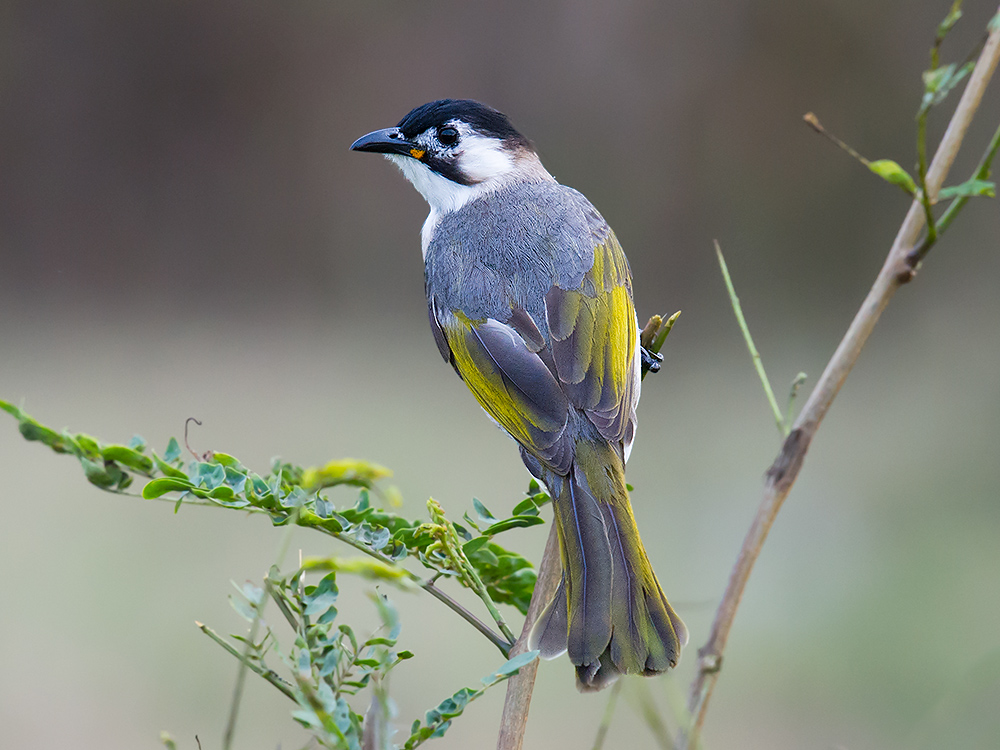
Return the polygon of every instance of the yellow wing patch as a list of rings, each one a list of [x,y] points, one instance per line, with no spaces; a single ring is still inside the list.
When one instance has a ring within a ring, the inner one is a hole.
[[[594,265],[585,277],[580,288],[571,290],[555,287],[545,296],[553,357],[559,377],[571,402],[586,411],[600,431],[609,439],[622,439],[632,409],[634,388],[634,361],[637,339],[637,323],[631,295],[631,281],[625,256],[615,236],[611,233],[606,241],[594,247]]]
[[[568,415],[568,403],[558,383],[536,354],[530,351],[519,336],[511,328],[494,320],[474,321],[459,313],[441,322],[457,370],[484,410],[522,445],[537,456],[543,454],[561,437]]]

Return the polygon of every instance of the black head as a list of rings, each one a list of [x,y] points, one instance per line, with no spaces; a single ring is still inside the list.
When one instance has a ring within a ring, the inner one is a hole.
[[[408,139],[412,139],[432,128],[440,129],[446,127],[451,120],[465,123],[481,135],[495,137],[511,147],[531,148],[530,142],[515,129],[506,115],[482,103],[472,100],[441,99],[419,106],[407,114],[397,125],[400,130]]]
[[[432,172],[458,185],[471,186],[492,180],[503,174],[508,174],[524,154],[535,154],[529,141],[515,129],[506,115],[481,103],[471,100],[442,99],[419,106],[406,115],[396,127],[373,132],[359,139],[351,146],[352,150],[382,153],[395,161],[409,178],[419,180],[419,171],[413,172],[409,169],[410,159],[416,160]]]

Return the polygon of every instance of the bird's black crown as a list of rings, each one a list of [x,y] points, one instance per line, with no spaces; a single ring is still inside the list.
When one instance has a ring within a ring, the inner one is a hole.
[[[441,99],[420,106],[412,110],[399,122],[398,126],[406,138],[411,139],[433,127],[439,127],[452,120],[458,120],[467,123],[481,133],[493,136],[511,145],[532,149],[530,142],[515,129],[506,115],[482,103],[472,100]]]

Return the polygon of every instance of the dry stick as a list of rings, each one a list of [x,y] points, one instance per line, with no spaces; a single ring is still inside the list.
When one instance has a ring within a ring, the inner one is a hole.
[[[775,461],[767,472],[762,502],[744,541],[706,643],[699,651],[699,669],[691,688],[689,704],[693,724],[682,739],[681,748],[694,746],[703,723],[711,694],[717,680],[722,658],[734,617],[750,573],[773,522],[798,474],[813,436],[857,359],[863,346],[882,312],[898,288],[913,278],[916,269],[908,258],[924,225],[925,215],[921,201],[915,200],[911,205],[884,264],[867,296],[801,412]],[[995,24],[927,173],[928,192],[936,197],[950,168],[1000,57],[1000,25]]]
[[[521,668],[517,674],[509,679],[498,737],[497,750],[521,750],[533,688],[539,663],[537,659],[530,664]],[[538,576],[520,636],[510,652],[511,658],[527,650],[527,640],[533,625],[541,611],[553,596],[558,585],[562,568],[561,564],[556,526],[553,522],[539,567]]]

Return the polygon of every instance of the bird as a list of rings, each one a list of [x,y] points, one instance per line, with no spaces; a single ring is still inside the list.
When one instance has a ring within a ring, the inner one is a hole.
[[[550,660],[566,652],[575,668],[577,687],[583,692],[603,689],[624,674],[654,675],[675,667],[688,631],[665,597],[641,542],[629,499],[624,470],[635,436],[643,357],[627,259],[617,237],[603,217],[581,193],[556,181],[542,164],[534,145],[515,128],[505,114],[471,99],[441,99],[414,108],[395,126],[368,133],[351,144],[352,151],[380,153],[397,166],[431,207],[420,232],[429,320],[436,346],[489,416],[518,443],[523,464],[551,495],[563,571],[558,588],[530,631],[528,646]]]

